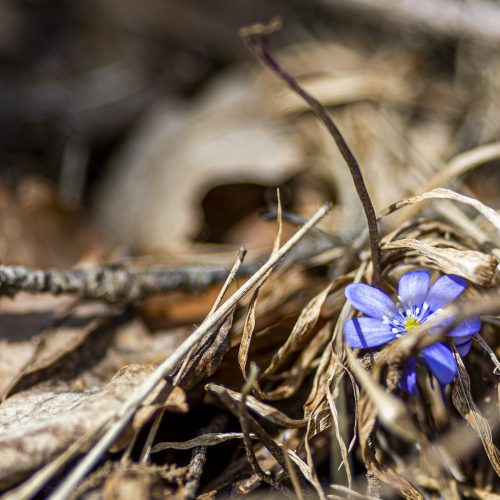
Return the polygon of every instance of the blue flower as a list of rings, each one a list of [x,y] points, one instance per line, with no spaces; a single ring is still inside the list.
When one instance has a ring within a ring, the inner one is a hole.
[[[398,285],[398,305],[387,294],[377,288],[364,284],[352,284],[346,287],[345,294],[353,306],[366,316],[347,321],[344,327],[344,338],[352,348],[372,348],[380,346],[410,332],[419,325],[425,322],[442,308],[459,297],[468,285],[463,278],[453,275],[443,275],[430,286],[430,273],[422,270],[405,273],[400,279]],[[446,385],[453,381],[457,373],[457,365],[450,348],[444,343],[438,342],[422,350],[420,356],[441,385]],[[467,355],[472,345],[472,336],[479,332],[481,325],[479,317],[471,317],[452,329],[447,335],[454,340],[457,350],[461,356]],[[415,395],[417,391],[416,376],[416,358],[411,358],[403,371],[400,385],[406,392]],[[439,326],[445,326],[444,322]]]

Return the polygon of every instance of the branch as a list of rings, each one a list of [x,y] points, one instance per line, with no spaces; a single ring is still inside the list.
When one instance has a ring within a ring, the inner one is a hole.
[[[130,269],[120,264],[115,264],[96,268],[67,270],[51,269],[46,270],[29,268],[21,266],[0,265],[0,295],[14,295],[19,292],[62,294],[75,295],[86,300],[101,300],[113,303],[132,303],[152,295],[164,293],[174,290],[196,291],[224,281],[230,272],[227,267],[220,265],[195,265],[176,268],[165,266],[158,266]],[[311,241],[296,248],[293,253],[292,262],[300,262],[320,254],[335,244],[321,233]],[[259,268],[259,262],[242,263],[238,270],[238,276],[252,276]]]
[[[193,290],[201,289],[211,284],[225,280],[229,270],[223,266],[189,266],[178,269],[159,266],[142,269],[130,270],[120,266],[99,267],[90,269],[60,270],[53,269],[45,270],[28,268],[21,266],[0,265],[0,294],[13,295],[18,292],[64,294],[78,295],[82,298],[93,300],[104,300],[110,302],[133,302],[152,294],[163,293],[176,289]],[[249,274],[255,271],[257,266],[253,264],[242,270]]]
[[[349,169],[358,195],[364,210],[368,226],[372,260],[374,269],[373,282],[379,282],[381,274],[381,250],[379,244],[379,239],[376,215],[361,172],[360,166],[335,123],[325,107],[317,100],[302,88],[295,78],[288,73],[273,57],[268,48],[268,41],[269,35],[280,27],[280,21],[275,19],[267,26],[257,25],[241,29],[240,34],[256,57],[262,62],[282,80],[287,84],[289,88],[302,98],[325,126],[334,140]]]

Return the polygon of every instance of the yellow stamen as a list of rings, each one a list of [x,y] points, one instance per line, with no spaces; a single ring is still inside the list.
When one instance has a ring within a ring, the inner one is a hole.
[[[410,331],[416,328],[420,324],[418,320],[417,319],[413,317],[408,317],[410,318],[407,318],[404,325],[407,331]]]

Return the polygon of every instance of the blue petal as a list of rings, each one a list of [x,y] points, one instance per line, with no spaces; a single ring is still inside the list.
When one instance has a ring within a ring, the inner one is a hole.
[[[461,323],[447,334],[452,337],[463,337],[472,335],[479,332],[481,327],[481,323],[480,318],[476,316],[467,319]]]
[[[469,337],[464,338],[460,338],[454,339],[455,341],[455,345],[456,349],[461,357],[465,357],[469,352],[472,346],[472,341]]]
[[[421,307],[429,291],[430,281],[430,276],[429,272],[422,270],[405,273],[400,279],[398,285],[398,295],[404,306],[414,307],[413,309]]]
[[[348,320],[344,326],[344,336],[347,343],[353,348],[369,348],[379,346],[388,343],[396,338],[396,333],[393,333],[390,325],[384,323],[379,319],[364,317]]]
[[[467,282],[461,277],[454,275],[443,275],[433,284],[427,296],[426,301],[431,311],[434,312],[456,299],[464,291],[467,286]]]
[[[385,316],[390,317],[400,314],[392,299],[387,294],[376,288],[365,284],[351,284],[345,288],[345,294],[351,303],[353,307],[369,317],[381,319]]]
[[[408,393],[412,395],[417,395],[417,375],[415,367],[416,365],[416,358],[411,358],[403,371],[401,380],[399,382],[398,386]]]
[[[441,384],[448,384],[452,382],[456,376],[457,372],[457,365],[450,348],[441,343],[436,343],[422,350],[422,354],[425,361],[434,375],[435,375]]]

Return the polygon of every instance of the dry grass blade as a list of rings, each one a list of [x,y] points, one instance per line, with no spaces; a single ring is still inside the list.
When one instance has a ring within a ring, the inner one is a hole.
[[[213,446],[230,440],[239,439],[243,439],[243,433],[237,432],[230,432],[228,433],[208,433],[184,442],[162,442],[158,443],[152,448],[151,453],[156,453],[168,449],[176,449],[183,450],[192,449],[201,446]],[[250,437],[254,439],[256,438],[255,434],[250,434]]]
[[[494,369],[493,373],[500,376],[500,362],[497,357],[495,353],[482,337],[478,333],[472,338],[489,356],[495,368]]]
[[[81,480],[95,464],[123,430],[138,407],[148,396],[165,376],[169,375],[176,366],[190,350],[200,340],[217,325],[252,288],[300,241],[302,237],[324,217],[330,211],[330,203],[320,208],[313,217],[288,240],[276,253],[272,254],[268,261],[249,279],[209,318],[192,333],[190,337],[183,342],[172,355],[167,358],[153,373],[150,377],[129,399],[119,410],[111,427],[51,496],[51,500],[59,500],[66,499]]]
[[[256,309],[260,286],[258,286],[251,297],[245,321],[238,354],[238,362],[243,375],[246,379],[247,373],[247,369],[246,368],[251,341],[255,326]]]
[[[497,235],[500,239],[500,216],[496,211],[482,203],[478,200],[455,192],[444,188],[438,188],[433,190],[395,203],[380,212],[379,218],[390,214],[402,208],[414,205],[429,199],[446,199],[456,201],[473,207],[491,223],[497,232]]]
[[[250,419],[247,411],[246,402],[246,398],[257,380],[259,373],[257,366],[252,362],[247,380],[242,388],[241,399],[238,405],[238,415],[244,436],[243,439],[248,460],[253,470],[261,480],[269,484],[276,489],[281,490],[282,488],[276,480],[268,473],[262,469],[256,457],[250,437]],[[280,456],[284,462],[279,464],[288,472],[286,461],[283,455]]]
[[[255,327],[256,315],[256,310],[259,293],[261,288],[270,276],[270,272],[263,276],[263,277],[256,287],[251,298],[246,316],[238,354],[238,362],[244,378],[247,378],[246,367],[251,341]],[[276,254],[279,249],[281,240],[283,225],[281,199],[279,190],[277,190],[277,223],[276,232],[273,244],[272,255]]]
[[[303,308],[297,321],[293,328],[291,333],[284,345],[278,351],[273,357],[270,364],[263,373],[263,377],[274,373],[283,363],[287,361],[289,355],[294,352],[301,350],[310,339],[311,335],[320,315],[322,307],[333,285],[329,284]]]
[[[461,153],[452,158],[436,175],[419,189],[419,192],[425,192],[444,185],[454,178],[458,177],[471,170],[483,164],[500,159],[500,142],[495,142],[490,144],[482,145]]]
[[[192,387],[198,381],[206,376],[210,376],[218,366],[227,349],[230,340],[229,334],[232,324],[234,309],[218,330],[215,339],[207,341],[205,346],[200,346],[199,343],[194,346],[185,358],[174,379],[173,385],[177,385],[182,381],[185,387]],[[246,255],[247,251],[242,247],[239,251],[237,258],[226,279],[207,317],[213,314],[220,305],[224,296],[232,283]],[[198,353],[198,360],[193,359]]]
[[[216,333],[215,338],[209,338],[203,346],[200,342],[193,347],[185,358],[176,375],[172,385],[175,386],[181,382],[185,388],[192,387],[201,380],[208,377],[214,373],[219,366],[230,342],[230,334],[235,308],[228,315],[220,327],[216,328]],[[223,298],[234,279],[246,255],[246,249],[240,248],[237,258],[226,279],[207,317],[214,313],[221,303]],[[146,439],[140,459],[140,463],[147,463],[152,445],[157,433],[160,424],[163,418],[164,409],[157,414]]]
[[[293,419],[289,417],[282,412],[270,405],[263,403],[256,398],[250,395],[247,395],[246,402],[247,407],[262,417],[277,425],[287,428],[301,428],[306,426],[306,419]],[[207,384],[206,390],[217,395],[223,392],[229,397],[237,403],[241,402],[242,398],[242,394],[239,393],[215,384]]]
[[[277,463],[281,466],[284,471],[287,471],[287,461],[284,454],[288,454],[292,462],[296,464],[308,482],[314,487],[320,498],[324,498],[324,494],[320,485],[314,473],[306,463],[294,452],[275,442],[262,427],[247,413],[244,414],[245,424],[256,434],[258,438],[270,452]],[[250,407],[250,404],[246,402],[242,394],[235,393],[223,387],[211,384],[206,388],[217,395],[235,415],[239,416],[241,421],[241,408],[244,401],[246,407]],[[250,377],[246,383],[247,391],[253,385]],[[254,460],[252,455],[249,459]],[[248,394],[247,398],[252,398]],[[249,451],[253,455],[252,450]]]
[[[298,467],[304,476],[315,489],[320,499],[324,499],[325,495],[323,490],[316,476],[309,466],[292,450],[286,450],[287,454],[290,458]]]
[[[263,481],[276,489],[282,489],[278,482],[266,471],[262,469],[255,454],[250,438],[250,431],[251,429],[265,445],[282,468],[286,471],[286,464],[281,449],[267,433],[247,412],[245,398],[256,380],[258,371],[256,365],[252,364],[248,378],[243,388],[241,400],[237,403],[230,398],[224,390],[215,390],[218,396],[239,419],[243,431],[245,448],[248,460],[255,474]]]
[[[476,432],[481,440],[485,451],[492,466],[496,473],[500,476],[500,452],[493,442],[491,429],[488,422],[472,399],[470,388],[470,378],[459,355],[455,352],[455,356],[458,367],[458,377],[452,388],[452,399],[455,406],[461,415],[466,419]]]
[[[311,365],[315,359],[331,338],[331,322],[326,323],[303,349],[297,359],[292,366],[287,372],[286,378],[281,382],[277,388],[266,392],[264,396],[268,400],[278,400],[285,399],[292,396],[301,388],[301,384],[307,374],[311,369]]]

